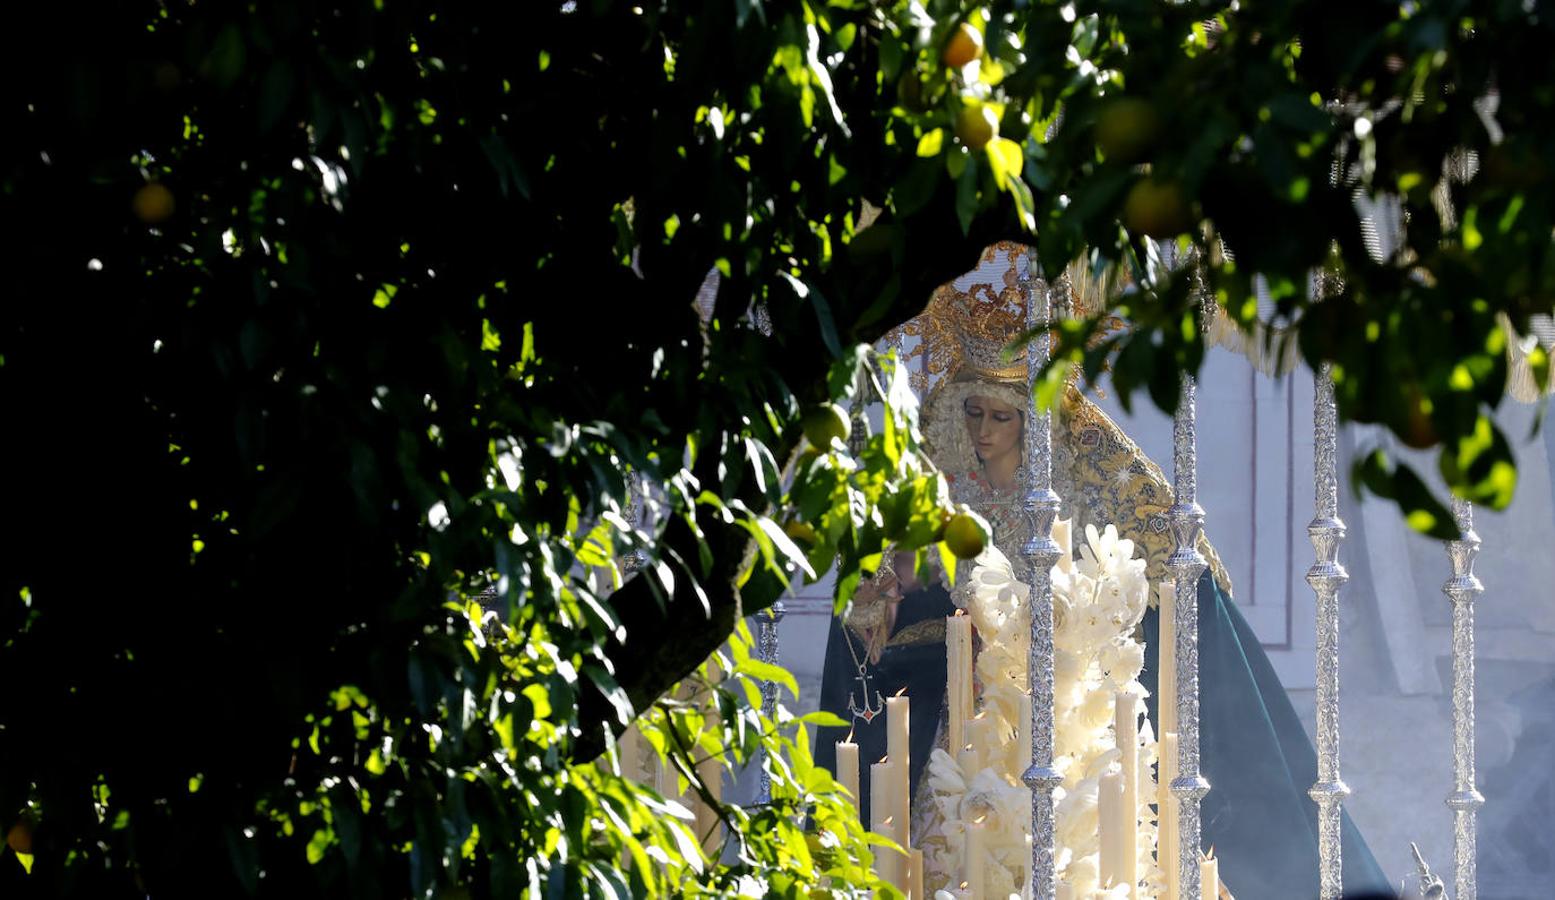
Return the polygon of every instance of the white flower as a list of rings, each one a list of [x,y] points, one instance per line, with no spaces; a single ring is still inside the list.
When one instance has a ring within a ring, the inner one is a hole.
[[[957,795],[965,792],[966,788],[964,775],[956,761],[943,749],[936,748],[932,751],[928,766],[928,775],[930,787],[936,794]]]
[[[1137,679],[1142,670],[1145,654],[1143,645],[1130,639],[1108,642],[1102,649],[1098,656],[1098,661],[1113,683],[1121,687]]]
[[[1096,854],[1076,855],[1062,874],[1062,879],[1072,887],[1072,895],[1076,897],[1089,897],[1098,887],[1098,860]]]
[[[1059,547],[1060,553],[1057,562],[1057,568],[1067,574],[1073,570],[1074,566],[1072,541],[1073,523],[1071,519],[1063,519],[1054,521],[1052,529],[1052,537]]]
[[[1057,804],[1057,836],[1061,845],[1071,848],[1079,855],[1085,852],[1089,842],[1096,842],[1096,831],[1099,826],[1098,817],[1098,781],[1092,777],[1068,786],[1069,790],[1064,799]]]
[[[1080,708],[1080,720],[1083,726],[1089,730],[1094,731],[1105,728],[1106,724],[1112,721],[1114,701],[1113,695],[1104,691],[1092,691],[1085,699]]]
[[[1084,668],[1079,656],[1075,653],[1055,649],[1054,658],[1054,673],[1055,683],[1059,685],[1073,685],[1079,680]]]
[[[1116,570],[1118,566],[1119,548],[1120,539],[1115,527],[1109,524],[1100,533],[1093,524],[1085,527],[1085,542],[1079,547],[1080,559],[1077,565],[1078,571],[1098,580],[1103,572]],[[1128,542],[1131,550],[1133,542]]]
[[[1131,635],[1146,606],[1150,590],[1143,559],[1134,559],[1134,542],[1121,538],[1115,526],[1087,527],[1079,559],[1071,553],[1072,525],[1066,521],[1054,524],[1054,538],[1062,550],[1052,573],[1054,616],[1054,693],[1055,767],[1065,780],[1055,792],[1056,867],[1080,898],[1103,889],[1097,882],[1098,819],[1097,778],[1122,757],[1112,733],[1114,694],[1123,690],[1141,698],[1149,694],[1137,681],[1143,664],[1143,648]],[[956,599],[971,615],[982,645],[975,667],[981,687],[981,708],[1005,739],[969,760],[975,772],[965,772],[941,750],[931,761],[929,776],[935,807],[945,816],[943,829],[949,847],[925,862],[936,871],[956,873],[965,865],[956,849],[970,817],[985,816],[985,894],[995,897],[1020,885],[1028,853],[1029,793],[1020,780],[1026,751],[1007,738],[1018,733],[1029,642],[1029,588],[1015,577],[1007,557],[991,546],[974,564],[970,576],[957,584]],[[1147,781],[1151,779],[1157,746],[1146,722],[1137,749]],[[1154,847],[1156,834],[1148,823],[1140,847]],[[1144,878],[1159,873],[1144,849]],[[1111,888],[1098,896],[1113,897]]]

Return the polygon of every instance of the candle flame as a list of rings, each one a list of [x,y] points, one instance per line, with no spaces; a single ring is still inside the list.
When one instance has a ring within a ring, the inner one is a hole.
[[[965,615],[965,610],[957,608],[954,614],[954,617],[961,617]]]
[[[906,685],[903,685],[901,689],[893,695],[893,699],[901,697],[905,693],[906,689]]]
[[[984,823],[987,817],[987,814],[978,816],[974,821],[974,824],[980,825]]]
[[[850,726],[850,730],[844,742],[845,743],[853,743],[856,724]]]
[[[888,763],[889,759],[889,755],[883,756],[879,762],[880,765],[884,765]]]
[[[1209,850],[1205,857],[1206,860],[1210,860],[1214,859],[1214,845],[1211,845]]]

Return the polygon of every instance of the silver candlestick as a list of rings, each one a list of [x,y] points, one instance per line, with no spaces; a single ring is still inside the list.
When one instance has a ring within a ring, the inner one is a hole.
[[[758,659],[769,664],[777,665],[779,661],[779,638],[778,625],[787,611],[782,601],[778,600],[765,612],[759,614],[757,645]],[[779,684],[769,680],[762,683],[762,712],[769,719],[775,719]],[[771,775],[763,757],[760,767],[757,804],[766,804],[771,802]]]
[[[1314,407],[1315,468],[1315,517],[1307,528],[1317,558],[1305,577],[1317,596],[1316,631],[1316,706],[1318,778],[1307,793],[1318,804],[1320,900],[1337,900],[1342,896],[1341,804],[1350,791],[1340,776],[1339,739],[1339,638],[1338,591],[1350,578],[1338,559],[1338,548],[1347,531],[1338,514],[1337,418],[1331,367],[1324,362],[1317,371]]]
[[[1196,500],[1196,380],[1185,374],[1174,420],[1174,503],[1167,515],[1177,544],[1166,565],[1174,576],[1176,599],[1175,605],[1178,754],[1177,776],[1170,782],[1170,791],[1179,801],[1179,897],[1198,898],[1201,892],[1200,851],[1200,803],[1211,787],[1199,770],[1198,590],[1200,578],[1208,564],[1197,548],[1205,515]]]
[[[1040,335],[1029,343],[1026,354],[1028,385],[1024,457],[1028,461],[1022,511],[1030,527],[1030,536],[1022,549],[1031,596],[1030,640],[1028,677],[1031,700],[1031,764],[1021,777],[1032,793],[1031,899],[1052,900],[1055,896],[1055,862],[1056,852],[1054,791],[1063,780],[1054,766],[1054,680],[1053,607],[1051,571],[1061,552],[1051,533],[1061,503],[1052,488],[1051,416],[1037,408],[1034,389],[1050,353],[1051,334]],[[1021,278],[1029,330],[1048,323],[1052,302],[1046,284],[1035,274],[1038,263],[1034,253],[1027,253]],[[1060,278],[1056,290],[1067,290],[1067,282]]]
[[[1473,603],[1484,587],[1472,570],[1480,545],[1480,539],[1473,529],[1471,505],[1466,501],[1454,498],[1452,508],[1460,538],[1447,544],[1453,575],[1442,588],[1452,603],[1452,683],[1454,789],[1446,799],[1447,806],[1455,812],[1455,895],[1458,900],[1475,900],[1477,895],[1476,852],[1476,813],[1485,801],[1475,785],[1474,646]]]

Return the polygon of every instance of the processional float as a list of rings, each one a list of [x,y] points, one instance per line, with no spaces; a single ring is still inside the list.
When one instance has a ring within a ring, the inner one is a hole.
[[[1315,662],[1318,777],[1308,792],[1318,809],[1319,886],[1321,900],[1336,900],[1342,896],[1341,820],[1343,799],[1351,792],[1341,776],[1339,746],[1339,591],[1349,578],[1338,556],[1346,531],[1338,509],[1338,425],[1331,369],[1326,363],[1317,370],[1314,404],[1314,517],[1307,528],[1316,558],[1305,576],[1317,597]],[[1175,500],[1167,516],[1176,546],[1167,563],[1177,589],[1174,610],[1175,669],[1176,759],[1169,790],[1177,805],[1173,816],[1178,895],[1200,897],[1200,803],[1211,787],[1199,769],[1198,584],[1207,562],[1196,547],[1206,515],[1197,502],[1196,381],[1185,375],[1173,424],[1173,481]],[[1061,503],[1053,489],[1050,415],[1037,408],[1032,390],[1025,437],[1028,479],[1022,498],[1024,512],[1033,527],[1021,554],[1032,595],[1029,657],[1031,764],[1021,778],[1031,791],[1031,897],[1045,900],[1055,898],[1055,788],[1063,781],[1054,766],[1052,568],[1061,550],[1050,534]],[[1452,692],[1454,784],[1446,799],[1454,817],[1454,894],[1461,900],[1476,898],[1475,818],[1484,800],[1475,787],[1474,740],[1474,601],[1484,588],[1472,570],[1480,542],[1473,530],[1471,505],[1455,498],[1452,511],[1461,536],[1445,545],[1453,573],[1442,589],[1452,603]],[[1020,277],[1027,296],[1028,327],[1034,331],[1047,323],[1056,305],[1053,294],[1069,291],[1062,276],[1048,289],[1031,255]],[[782,606],[758,615],[758,652],[762,659],[777,664]],[[1032,387],[1049,360],[1051,335],[1043,332],[1032,338],[1026,354],[1028,387]],[[1215,306],[1198,285],[1206,329]],[[762,699],[770,714],[776,702],[776,685],[769,685]],[[770,786],[763,776],[758,799],[770,798]],[[1555,326],[1550,336],[1539,335],[1543,344],[1555,344]],[[1313,290],[1322,291],[1324,279],[1313,277]]]

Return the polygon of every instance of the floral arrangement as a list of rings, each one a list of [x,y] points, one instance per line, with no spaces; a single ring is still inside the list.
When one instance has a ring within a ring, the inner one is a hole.
[[[1113,730],[1114,700],[1119,691],[1134,695],[1141,715],[1146,691],[1138,680],[1144,661],[1144,646],[1132,636],[1150,598],[1145,560],[1133,558],[1135,547],[1110,524],[1102,532],[1088,525],[1078,559],[1071,552],[1070,522],[1059,521],[1053,535],[1063,551],[1052,574],[1054,602],[1055,766],[1065,779],[1056,793],[1057,878],[1070,887],[1071,897],[1093,899],[1127,896],[1125,887],[1099,884],[1099,778],[1131,748],[1118,748]],[[1001,898],[1023,892],[1029,863],[1030,793],[1019,778],[1030,761],[1029,708],[1026,697],[1029,587],[1015,578],[1009,559],[992,546],[975,561],[971,575],[953,594],[971,617],[981,646],[974,665],[983,715],[997,738],[954,755],[936,749],[929,763],[929,785],[946,838],[935,855],[926,857],[926,879],[931,886],[956,888],[966,867],[964,836],[971,823],[981,820],[983,895]],[[1155,739],[1145,721],[1136,748],[1140,785],[1138,870],[1147,884],[1159,885],[1162,877],[1154,858],[1156,835],[1153,809],[1146,801],[1154,796]]]

